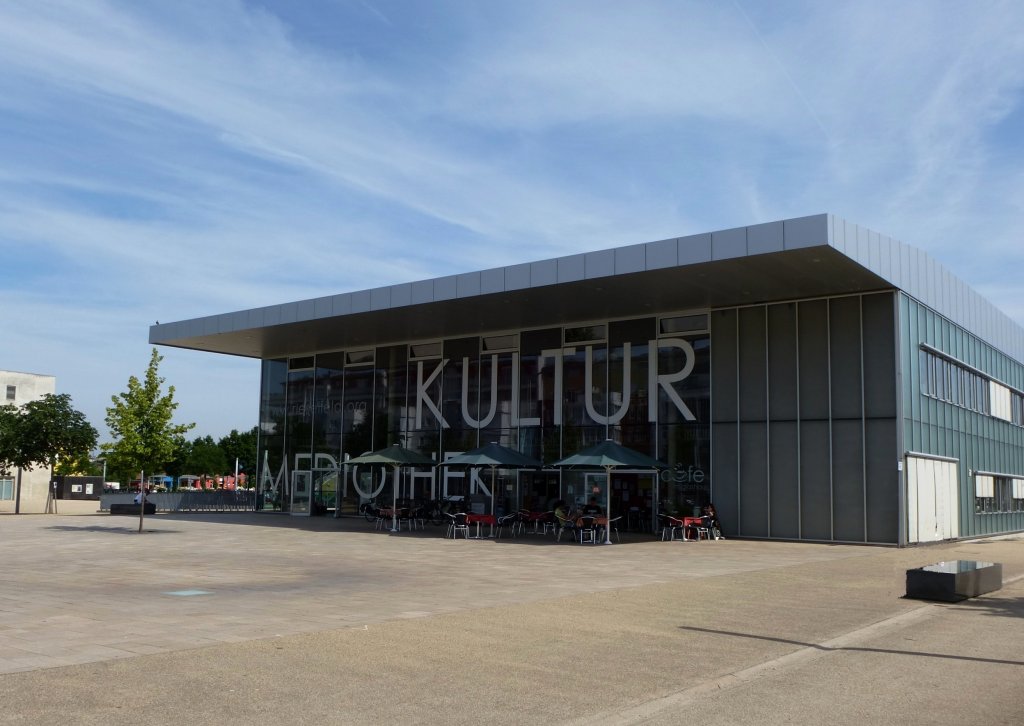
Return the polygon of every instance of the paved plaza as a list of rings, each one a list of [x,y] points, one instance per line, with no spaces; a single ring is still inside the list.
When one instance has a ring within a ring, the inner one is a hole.
[[[627,535],[616,546],[555,544],[550,536],[527,535],[514,539],[444,540],[441,527],[391,535],[360,519],[298,518],[277,514],[155,515],[138,534],[138,519],[98,514],[93,503],[61,503],[61,515],[0,515],[0,724],[522,723],[661,724],[905,723],[1018,724],[1024,720],[1024,538],[992,539],[907,549],[730,540],[694,543],[660,542],[650,535]],[[906,569],[953,558],[1002,562],[1004,589],[957,605],[902,599]]]

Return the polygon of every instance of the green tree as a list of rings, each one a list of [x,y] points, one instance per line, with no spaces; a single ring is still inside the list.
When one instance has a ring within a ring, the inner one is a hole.
[[[73,408],[69,394],[47,394],[42,397],[18,407],[8,404],[0,408],[0,471],[19,470],[16,512],[20,510],[20,470],[31,470],[37,466],[52,467],[61,460],[72,461],[87,457],[97,441],[97,432],[82,413]]]
[[[106,422],[114,441],[103,445],[102,449],[107,458],[108,467],[122,475],[134,476],[141,472],[155,473],[162,470],[173,460],[181,439],[195,424],[176,424],[172,422],[174,412],[178,405],[173,399],[175,389],[173,385],[168,387],[166,394],[161,391],[164,380],[158,373],[159,364],[163,359],[154,347],[143,382],[134,376],[129,378],[127,391],[112,397],[113,406],[107,408]]]
[[[238,461],[240,470],[249,474],[255,472],[257,460],[258,427],[254,426],[250,430],[243,432],[232,429],[228,435],[221,438],[218,442],[219,447],[223,450],[227,460],[228,470],[233,470],[236,460]]]
[[[191,444],[190,450],[186,459],[185,467],[188,473],[202,475],[220,476],[228,470],[228,462],[223,450],[216,444],[211,436],[197,437]]]

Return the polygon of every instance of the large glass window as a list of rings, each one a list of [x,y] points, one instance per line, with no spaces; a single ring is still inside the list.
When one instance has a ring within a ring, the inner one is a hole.
[[[710,484],[709,455],[710,337],[704,331],[706,315],[659,320],[653,317],[335,352],[264,362],[261,402],[261,488],[268,506],[289,508],[295,481],[301,481],[311,511],[339,506],[341,512],[355,512],[369,495],[386,502],[393,496],[419,498],[460,492],[470,496],[491,485],[466,475],[438,478],[439,472],[403,476],[399,491],[392,492],[392,482],[359,470],[351,481],[341,481],[339,469],[344,459],[396,443],[437,458],[494,441],[548,463],[608,438],[672,464],[673,470],[660,478],[643,472],[619,472],[611,496],[621,506],[639,507],[648,525],[659,503],[675,511],[704,502]],[[515,472],[497,471],[495,501],[504,510],[532,501],[557,497],[607,496],[605,478],[555,471],[526,476],[531,486],[520,486],[523,477]]]
[[[288,474],[285,464],[285,444],[288,364],[286,360],[263,360],[261,386],[259,439],[260,453],[257,493],[257,508],[281,509],[286,505],[283,498]]]

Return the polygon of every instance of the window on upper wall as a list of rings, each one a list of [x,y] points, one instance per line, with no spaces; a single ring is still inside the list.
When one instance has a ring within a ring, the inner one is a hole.
[[[0,478],[0,500],[13,500],[14,496],[14,480],[10,478]]]
[[[1011,483],[1012,505],[1012,511],[1020,512],[1024,511],[1024,478],[1013,478]]]
[[[12,385],[6,385],[6,400],[11,401],[15,400],[16,396],[16,386]]]
[[[1012,496],[1012,489],[1013,479],[1005,476],[994,477],[995,511],[1000,512],[1007,512],[1014,511],[1014,502]]]
[[[982,513],[1018,512],[1024,510],[1024,478],[995,474],[975,474],[975,512]]]
[[[994,477],[990,475],[975,474],[975,509],[976,513],[983,513],[995,511],[995,492]]]
[[[1019,425],[1024,425],[1024,395],[997,382],[966,365],[950,359],[923,347],[919,350],[919,368],[922,394],[969,410],[1003,419]]]

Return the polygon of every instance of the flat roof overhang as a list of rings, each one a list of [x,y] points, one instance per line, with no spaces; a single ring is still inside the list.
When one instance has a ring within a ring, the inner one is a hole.
[[[343,314],[331,314],[272,325],[246,325],[247,311],[151,327],[150,343],[262,359],[280,358],[330,350],[351,350],[409,341],[439,339],[611,319],[650,316],[675,312],[894,289],[893,284],[827,244],[796,249],[549,284]],[[306,301],[312,313],[315,301]]]

